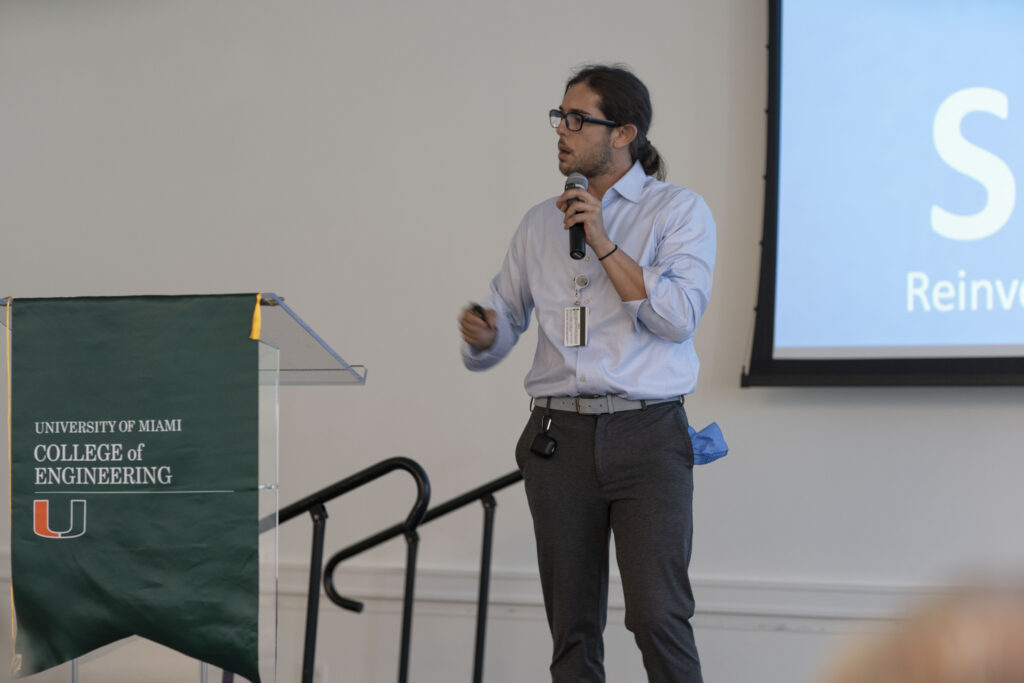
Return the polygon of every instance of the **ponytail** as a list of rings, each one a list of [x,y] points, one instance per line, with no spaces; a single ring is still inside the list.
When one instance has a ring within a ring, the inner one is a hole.
[[[635,160],[640,162],[646,175],[654,176],[657,180],[664,181],[667,174],[666,164],[656,149],[646,138],[638,147],[637,152],[633,155]]]

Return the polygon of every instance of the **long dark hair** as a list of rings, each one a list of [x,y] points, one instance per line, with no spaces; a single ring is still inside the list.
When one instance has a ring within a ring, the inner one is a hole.
[[[632,124],[637,128],[637,134],[629,148],[632,160],[640,161],[645,173],[663,181],[666,176],[666,165],[658,152],[646,137],[653,118],[653,112],[648,88],[624,65],[607,65],[593,64],[581,67],[566,84],[566,90],[577,84],[585,84],[600,97],[602,111],[605,117],[623,125]]]

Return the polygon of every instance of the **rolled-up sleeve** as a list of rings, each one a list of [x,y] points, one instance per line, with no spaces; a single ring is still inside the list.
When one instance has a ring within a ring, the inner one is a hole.
[[[643,269],[648,299],[628,304],[634,305],[637,322],[652,333],[671,342],[680,343],[692,338],[710,299],[716,247],[715,224],[709,208],[699,195],[689,194],[663,218],[663,233],[658,242],[654,261]]]

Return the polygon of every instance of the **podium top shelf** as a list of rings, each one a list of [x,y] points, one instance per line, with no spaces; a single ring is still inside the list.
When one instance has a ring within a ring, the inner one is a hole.
[[[367,371],[365,366],[349,364],[314,331],[285,303],[283,298],[273,293],[262,293],[260,301],[261,324],[260,342],[277,348],[280,352],[279,384],[284,385],[365,385]],[[7,317],[2,310],[9,304],[10,298],[0,298],[0,325],[6,324]]]
[[[273,293],[263,293],[261,300],[262,327],[259,340],[280,349],[280,385],[365,385],[367,371],[365,366],[349,364],[318,335],[284,302],[283,298]]]

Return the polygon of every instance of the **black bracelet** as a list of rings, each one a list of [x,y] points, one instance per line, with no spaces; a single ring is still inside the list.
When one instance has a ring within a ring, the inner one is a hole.
[[[598,258],[599,262],[602,261],[610,256],[615,253],[618,249],[617,243],[610,252],[603,256]]]

